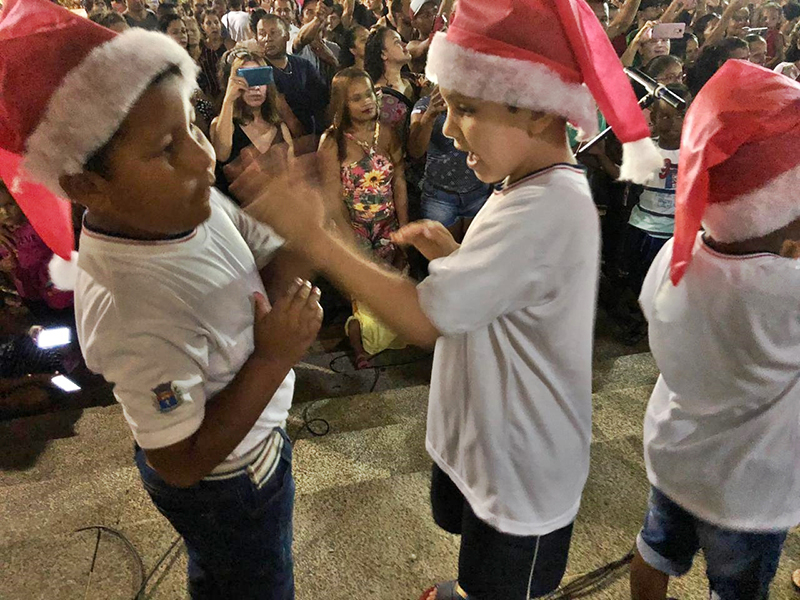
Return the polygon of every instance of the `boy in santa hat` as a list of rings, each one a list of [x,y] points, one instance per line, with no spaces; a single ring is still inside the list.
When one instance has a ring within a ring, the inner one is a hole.
[[[385,323],[412,343],[435,348],[428,415],[427,448],[434,461],[431,490],[434,519],[445,530],[462,535],[457,580],[435,586],[422,596],[428,600],[524,598],[546,594],[557,587],[565,570],[572,529],[588,472],[591,429],[591,373],[592,335],[599,260],[599,220],[584,175],[567,145],[567,120],[591,134],[597,127],[596,101],[624,144],[623,176],[643,181],[663,165],[621,66],[594,12],[581,0],[462,0],[448,33],[434,36],[428,61],[428,77],[438,82],[449,109],[444,131],[468,156],[468,164],[485,183],[503,182],[475,219],[461,246],[444,227],[431,222],[414,223],[396,235],[396,242],[415,245],[430,261],[430,276],[419,285],[369,262],[323,228],[322,201],[312,188],[300,192],[305,201],[288,214],[275,200],[281,188],[248,191],[258,198],[253,212],[278,229],[337,285],[366,303]],[[283,185],[297,190],[298,177],[291,177]]]
[[[68,198],[86,207],[74,290],[78,337],[88,367],[110,381],[137,443],[136,461],[145,487],[157,507],[184,538],[189,555],[188,575],[191,598],[290,599],[295,597],[291,547],[294,486],[291,471],[291,448],[283,428],[293,396],[293,366],[314,339],[322,318],[318,291],[293,276],[293,259],[281,250],[282,240],[268,227],[248,217],[211,186],[214,180],[214,151],[194,124],[190,100],[198,70],[190,56],[166,35],[135,29],[118,35],[45,0],[10,0],[0,18],[0,175],[38,232],[54,251],[69,259],[73,241]],[[258,270],[269,269],[266,290]],[[276,302],[270,312],[266,299],[267,291]]]
[[[797,313],[800,294],[800,202],[796,193],[800,184],[800,84],[751,63],[734,60],[727,62],[698,94],[685,119],[677,197],[675,235],[660,252],[647,276],[640,299],[649,327],[651,349],[661,372],[647,408],[644,429],[644,451],[652,494],[631,570],[631,587],[633,600],[665,600],[669,577],[687,573],[698,550],[703,549],[712,598],[719,600],[766,600],[788,529],[800,522],[800,320]]]

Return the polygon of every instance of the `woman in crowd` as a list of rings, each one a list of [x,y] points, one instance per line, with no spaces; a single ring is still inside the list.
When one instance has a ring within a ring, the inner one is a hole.
[[[687,68],[691,67],[697,60],[699,53],[699,42],[697,36],[693,33],[687,31],[681,40],[672,40],[671,45],[670,54],[679,58]]]
[[[447,107],[437,87],[431,96],[423,98],[416,104],[411,116],[411,128],[407,147],[409,156],[416,159],[427,156],[422,186],[421,209],[423,218],[438,221],[449,229],[456,241],[462,240],[472,220],[485,203],[492,191],[491,186],[481,182],[467,165],[467,154],[455,148],[453,140],[444,136],[443,129],[447,114]]]
[[[620,59],[623,65],[627,67],[636,67],[648,64],[652,59],[656,57],[670,54],[670,39],[653,38],[653,26],[657,23],[649,21],[639,30]]]
[[[256,52],[243,48],[237,48],[225,54],[221,62],[220,83],[226,90],[220,114],[212,121],[209,136],[217,157],[217,187],[235,200],[228,188],[229,184],[224,167],[235,161],[246,148],[253,147],[262,154],[281,144],[285,144],[289,157],[293,157],[294,151],[291,133],[279,116],[277,92],[274,84],[250,87],[245,80],[236,74],[240,68],[267,66],[265,58]]]
[[[400,270],[405,266],[405,256],[390,238],[391,234],[409,222],[402,146],[391,128],[383,127],[378,117],[378,99],[372,81],[367,73],[355,68],[348,68],[335,75],[332,84],[331,117],[332,125],[325,133],[320,142],[320,155],[325,169],[329,170],[327,181],[341,181],[340,192],[327,194],[328,198],[337,199],[337,206],[330,208],[340,229],[353,231],[357,242],[364,250],[377,259]],[[348,322],[347,329],[356,354],[356,366],[361,369],[369,365],[369,357],[389,347],[396,341],[396,337],[377,321],[365,310],[354,303],[354,318]]]
[[[369,30],[358,24],[354,24],[352,28],[345,30],[343,42],[340,48],[339,64],[342,69],[350,67],[354,67],[364,71],[365,51],[366,43],[369,36]]]
[[[739,38],[726,38],[719,43],[703,48],[695,65],[688,71],[686,79],[689,88],[693,96],[696,96],[705,84],[728,59],[749,60],[749,47],[746,41]]]
[[[194,17],[188,16],[183,19],[187,34],[187,50],[194,60],[199,64],[200,58],[202,51],[202,33],[198,24]]]
[[[222,24],[218,15],[214,11],[210,10],[203,14],[201,23],[205,37],[199,63],[201,68],[200,85],[201,89],[217,108],[222,100],[223,88],[220,87],[218,75],[219,59],[226,51],[232,49],[234,45],[233,40],[222,37]]]
[[[676,56],[672,55],[665,55],[656,57],[649,62],[644,69],[645,73],[662,85],[677,84],[683,83],[684,76],[683,65],[682,61]]]
[[[418,95],[418,89],[411,80],[403,75],[402,69],[410,63],[411,56],[400,36],[397,32],[386,27],[376,27],[370,34],[365,45],[365,69],[372,79],[381,94],[380,111],[380,120],[382,124],[392,128],[402,142],[406,141],[410,114]]]
[[[166,34],[174,40],[191,54],[193,54],[189,46],[189,35],[185,20],[192,20],[183,18],[175,14],[167,14],[159,20],[158,28],[161,32]],[[195,111],[195,123],[207,137],[209,134],[209,126],[215,115],[214,107],[201,89],[197,89],[194,93],[191,100]]]
[[[720,22],[720,16],[717,14],[712,12],[702,16],[698,19],[693,28],[699,43],[699,47],[702,47],[705,43],[706,37],[712,33]]]

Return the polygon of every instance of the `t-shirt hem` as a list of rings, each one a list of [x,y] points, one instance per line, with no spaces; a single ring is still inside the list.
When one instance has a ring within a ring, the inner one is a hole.
[[[468,502],[472,510],[479,519],[495,529],[503,533],[520,536],[543,536],[565,527],[574,521],[580,507],[581,498],[567,511],[557,517],[546,522],[522,522],[495,515],[483,505],[481,501],[444,460],[433,448],[430,440],[426,438],[426,449],[434,461],[450,478]]]
[[[184,440],[191,436],[198,430],[202,423],[204,418],[204,414],[200,414],[193,418],[183,421],[179,424],[164,430],[153,433],[147,433],[145,434],[133,432],[134,438],[139,446],[144,449],[157,449],[166,447]]]
[[[721,517],[708,511],[703,506],[698,506],[692,501],[661,481],[651,472],[647,474],[650,484],[682,508],[697,518],[717,527],[736,531],[757,532],[775,532],[788,530],[800,524],[800,510],[794,512],[791,516],[787,516],[783,519],[760,520],[756,518],[748,518],[736,519]]]

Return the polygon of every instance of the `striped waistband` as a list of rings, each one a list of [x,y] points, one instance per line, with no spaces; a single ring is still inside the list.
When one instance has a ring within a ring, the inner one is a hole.
[[[260,474],[259,480],[271,472],[277,463],[283,449],[284,439],[279,429],[276,428],[263,440],[237,460],[224,462],[215,468],[204,480],[209,481],[218,481],[233,478],[246,473],[253,475]]]

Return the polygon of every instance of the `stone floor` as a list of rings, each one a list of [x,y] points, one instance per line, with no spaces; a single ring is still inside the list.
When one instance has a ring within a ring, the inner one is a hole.
[[[288,430],[296,441],[294,469],[297,485],[294,546],[298,600],[382,599],[415,600],[427,585],[455,576],[459,540],[438,530],[429,516],[428,481],[430,462],[423,448],[429,357],[407,352],[385,357],[386,362],[409,364],[381,368],[376,381],[374,371],[355,373],[336,352],[334,343],[325,339],[298,369],[298,393]],[[176,537],[170,525],[156,512],[140,485],[131,458],[131,437],[118,406],[105,401],[92,406],[0,422],[0,600],[133,599],[141,577],[135,559],[118,538],[102,534],[91,571],[97,540],[96,531],[75,532],[86,526],[102,525],[121,531],[140,554],[145,572],[149,572]],[[597,338],[594,380],[594,432],[591,473],[576,526],[566,581],[628,553],[642,519],[648,489],[642,459],[641,426],[645,405],[658,371],[643,347],[632,350],[615,343],[602,323]],[[159,569],[142,597],[154,600],[185,599],[185,554],[180,546]],[[789,582],[789,571],[799,565],[800,535],[790,535],[771,597],[781,600],[798,599]],[[673,582],[671,594],[683,600],[707,598],[701,558],[689,575]],[[602,599],[627,599],[627,570],[621,569],[618,578],[588,597]],[[323,418],[331,425],[328,435],[314,438],[303,426],[303,413],[309,418]]]

